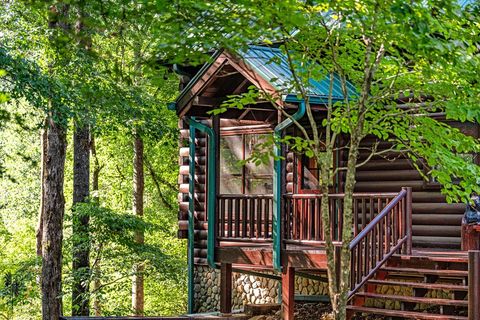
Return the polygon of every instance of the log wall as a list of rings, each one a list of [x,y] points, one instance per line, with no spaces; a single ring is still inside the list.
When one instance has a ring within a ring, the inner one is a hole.
[[[196,147],[195,166],[195,190],[194,194],[195,204],[194,218],[195,224],[195,263],[205,263],[207,254],[207,226],[206,203],[206,161],[207,139],[205,135],[197,130],[195,142]],[[189,139],[189,132],[188,125],[181,120],[179,124],[180,132],[179,165],[180,166],[178,183],[179,185],[179,196],[178,194],[179,208],[178,220],[179,222],[178,237],[185,239],[188,237],[188,220],[189,198],[189,149],[188,145]]]
[[[464,203],[448,204],[445,198],[440,192],[440,186],[436,184],[425,181],[421,175],[413,166],[410,160],[397,154],[390,154],[385,157],[374,157],[368,163],[357,170],[356,178],[357,182],[355,192],[399,192],[402,187],[413,187],[413,245],[418,246],[438,248],[451,248],[460,249],[461,241],[461,223],[465,208]],[[460,129],[467,134],[478,137],[479,125],[450,122],[449,124]],[[371,147],[376,139],[370,138],[362,142],[362,147]],[[368,156],[369,151],[361,151],[360,156],[360,162]],[[381,142],[378,149],[383,150],[389,147],[389,143]],[[345,166],[346,155],[342,159]]]

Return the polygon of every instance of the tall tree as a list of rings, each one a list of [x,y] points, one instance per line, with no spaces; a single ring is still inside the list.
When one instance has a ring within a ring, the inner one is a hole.
[[[139,134],[135,131],[134,136],[134,148],[133,171],[133,213],[142,220],[144,213],[144,147],[143,140]],[[141,261],[134,266],[134,273],[132,281],[132,305],[135,315],[143,316],[144,310],[144,266]],[[142,245],[144,244],[144,230],[135,230],[135,240],[137,244]]]
[[[42,275],[41,279],[42,297],[42,316],[43,320],[58,320],[62,313],[61,287],[62,279],[62,256],[63,222],[65,203],[63,190],[66,146],[66,130],[62,123],[56,123],[55,118],[56,114],[52,112],[48,117],[47,136],[44,189],[45,194],[42,237]]]
[[[73,246],[72,271],[73,275],[72,294],[72,315],[89,316],[89,293],[90,261],[89,218],[89,214],[77,215],[75,209],[76,205],[87,202],[89,195],[90,173],[90,131],[88,122],[85,114],[79,114],[74,124],[73,143],[74,162],[73,167],[73,222],[72,226],[73,240]],[[75,35],[77,40],[78,54],[84,56],[91,48],[91,39],[85,27],[85,13],[82,3],[78,4],[77,20],[75,26]],[[88,108],[84,106],[80,109],[86,114]],[[88,64],[88,60],[83,63]]]
[[[62,257],[63,223],[65,208],[64,187],[65,160],[67,143],[66,138],[66,116],[60,107],[52,100],[47,117],[46,153],[44,189],[45,194],[42,229],[42,274],[41,280],[42,296],[42,319],[47,320],[58,320],[62,313]],[[49,8],[49,16],[48,27],[52,30],[51,45],[58,56],[63,46],[58,37],[69,29],[67,18],[70,5],[59,3]],[[51,61],[50,72],[54,72],[57,61]]]

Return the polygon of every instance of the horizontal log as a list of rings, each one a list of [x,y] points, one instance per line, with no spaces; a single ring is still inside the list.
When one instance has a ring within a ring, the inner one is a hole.
[[[180,165],[179,173],[180,175],[184,175],[188,176],[189,174],[189,165],[182,165],[181,167]],[[203,166],[197,166],[195,169],[195,173],[196,175],[200,175],[205,174],[205,167]]]
[[[189,147],[183,147],[179,149],[179,156],[184,157],[189,157],[190,152],[189,151]],[[206,148],[204,147],[197,147],[195,150],[195,154],[199,156],[202,156],[206,154]]]
[[[417,170],[412,169],[410,170],[394,170],[382,171],[378,170],[366,171],[358,171],[356,175],[356,181],[397,181],[414,180],[418,180],[423,181],[423,178]]]
[[[290,162],[291,163],[287,163],[286,166],[286,171],[289,172],[293,172],[294,170],[294,163]]]
[[[362,166],[361,166],[356,170],[358,171],[389,170],[400,170],[404,169],[405,170],[409,169],[414,168],[410,160],[406,159],[397,159],[393,161],[386,160],[382,159],[384,160],[371,160]],[[344,166],[347,163],[343,163]]]
[[[195,211],[194,214],[196,220],[201,221],[206,221],[206,215],[204,211]],[[178,214],[178,220],[182,220],[187,221],[188,219],[188,211],[179,211]]]
[[[195,241],[200,240],[206,240],[208,237],[208,232],[205,230],[195,230],[194,235]]]
[[[180,204],[179,202],[179,207],[180,211],[182,211],[187,212],[189,209],[189,203],[187,202],[181,202]],[[201,202],[196,202],[195,200],[195,208],[193,208],[197,211],[203,211],[205,207],[205,204]]]
[[[286,177],[286,181],[289,182],[293,182],[294,180],[294,174],[292,173],[287,173]]]
[[[455,214],[412,214],[412,223],[415,225],[449,225],[456,226],[460,225],[464,214],[459,215]]]
[[[287,183],[286,186],[286,192],[289,193],[293,193],[294,191],[294,183],[290,182],[291,183]]]
[[[295,157],[295,154],[292,152],[288,152],[286,156],[286,161],[289,162],[293,162]]]
[[[203,258],[207,257],[207,249],[201,248],[194,248],[194,256],[197,257]]]
[[[460,238],[461,232],[461,226],[433,225],[412,225],[412,231],[414,236],[429,236],[436,237],[434,236],[451,237],[456,237]]]
[[[196,155],[195,159],[196,163],[196,170],[204,170],[201,172],[205,172],[205,168],[200,168],[200,166],[205,166],[206,162],[206,157],[201,155]],[[180,156],[179,159],[179,164],[180,166],[185,165],[189,165],[189,160],[188,156]]]
[[[461,244],[461,237],[453,237],[431,236],[413,236],[412,240],[414,246],[424,247],[437,248],[454,248],[459,249]]]
[[[424,185],[423,181],[379,181],[374,183],[361,181],[356,183],[355,188],[355,192],[378,192],[379,189],[383,192],[400,192],[402,187],[411,187],[415,191],[422,191]]]
[[[412,210],[414,214],[429,214],[433,215],[442,214],[463,214],[465,211],[465,204],[459,203],[454,204],[442,203],[412,203]]]
[[[194,184],[195,190],[195,192],[199,192],[201,193],[205,192],[205,184],[197,182],[197,183]],[[189,193],[189,184],[183,184],[179,185],[179,192],[184,193]]]
[[[391,142],[378,140],[377,138],[372,138],[374,139],[363,139],[360,144],[360,147],[363,148],[370,148],[377,144],[377,150],[382,150],[393,147]]]
[[[418,192],[413,192],[412,196],[413,198],[413,202],[424,202],[429,203],[446,202],[446,197],[439,192],[420,191],[416,191]]]
[[[389,152],[385,152],[380,155],[375,155],[370,159],[375,160],[380,160],[382,159],[391,160],[402,157],[404,157],[397,152],[393,151]],[[359,153],[358,158],[360,161],[366,159],[371,156],[372,151],[366,150],[360,150]],[[377,152],[380,151],[379,149]]]
[[[180,174],[178,176],[177,184],[189,183],[188,182],[188,175],[184,175]]]
[[[178,193],[177,197],[177,201],[180,203],[181,202],[187,202],[188,200],[188,193]]]
[[[208,223],[203,221],[195,221],[195,225],[194,226],[195,230],[208,230]],[[188,230],[188,220],[179,220],[178,223],[179,230]]]
[[[194,260],[194,264],[197,265],[207,265],[207,259],[205,258],[201,258],[195,257]]]
[[[179,137],[183,139],[189,139],[190,132],[189,128],[179,129],[180,132]],[[195,134],[197,139],[201,139],[201,138],[205,139],[205,134],[199,131],[198,130]]]

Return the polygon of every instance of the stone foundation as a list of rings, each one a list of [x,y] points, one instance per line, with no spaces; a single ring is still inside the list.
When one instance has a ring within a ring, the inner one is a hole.
[[[263,277],[238,273],[233,273],[232,286],[232,297],[233,309],[242,309],[245,304],[265,304],[278,302],[279,287],[280,281]],[[206,266],[195,266],[195,312],[205,312],[218,311],[220,306],[220,270],[214,270]],[[295,280],[296,293],[303,295],[327,295],[327,284],[322,282],[297,276]],[[266,274],[277,275],[275,272],[265,272]]]
[[[278,302],[279,286],[280,281],[263,277],[238,273],[233,273],[232,286],[232,299],[233,309],[243,309],[244,305],[249,304],[268,304]],[[220,270],[214,270],[206,266],[195,266],[195,312],[205,312],[218,311],[220,306]],[[297,276],[295,280],[295,284],[296,294],[305,295],[328,295],[328,288],[326,283]],[[378,285],[376,289],[377,293],[382,294],[412,296],[414,291],[410,288],[395,286],[386,286]],[[400,302],[367,299],[366,305],[379,308],[394,309],[400,309]],[[438,290],[427,293],[427,297],[434,298],[447,298],[449,295],[449,291]],[[415,309],[420,310],[424,310],[427,306],[419,306]],[[265,274],[278,275],[274,272],[270,271]]]

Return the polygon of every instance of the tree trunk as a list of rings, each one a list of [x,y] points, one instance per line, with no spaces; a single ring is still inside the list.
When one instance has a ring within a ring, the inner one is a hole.
[[[101,243],[96,243],[94,249],[97,254],[97,257],[93,266],[92,274],[93,278],[93,291],[95,294],[93,298],[93,305],[94,315],[98,317],[101,316],[102,309],[101,302],[99,298],[99,291],[101,287],[101,257],[102,247],[103,247]],[[101,169],[97,156],[96,149],[95,139],[93,134],[91,133],[90,143],[91,155],[93,158],[93,166],[92,189],[92,200],[95,205],[99,205],[99,197],[98,193],[99,189],[99,177]]]
[[[134,159],[133,182],[134,186],[133,201],[133,212],[137,217],[142,218],[143,214],[144,176],[143,160],[144,154],[143,141],[141,137],[135,134],[134,139]],[[134,266],[134,275],[132,281],[132,306],[135,315],[142,316],[144,312],[144,275],[143,277],[144,267],[142,263],[139,263]],[[144,244],[144,234],[142,229],[135,232],[135,240],[137,244]]]
[[[40,177],[41,184],[40,197],[39,216],[38,220],[38,224],[36,232],[36,242],[37,256],[42,257],[42,243],[43,221],[44,211],[45,193],[44,189],[45,177],[45,165],[46,157],[47,149],[46,151],[47,145],[47,126],[48,124],[46,119],[44,125],[41,132],[41,157],[40,164],[41,162]]]
[[[62,312],[61,287],[62,267],[62,250],[63,228],[63,220],[65,203],[63,190],[65,157],[66,149],[66,137],[65,130],[59,123],[58,125],[50,116],[48,120],[44,186],[43,186],[45,194],[42,236],[42,282],[41,286],[42,294],[42,320],[58,320]]]
[[[89,194],[90,164],[90,142],[89,129],[87,125],[80,127],[77,123],[75,126],[74,137],[73,192],[73,218],[72,231],[73,245],[72,252],[73,256],[72,263],[73,282],[72,289],[72,316],[89,316],[89,284],[90,264],[89,260],[90,250],[89,223],[89,215],[83,213],[80,216],[75,208],[79,203],[84,203],[88,201]]]

